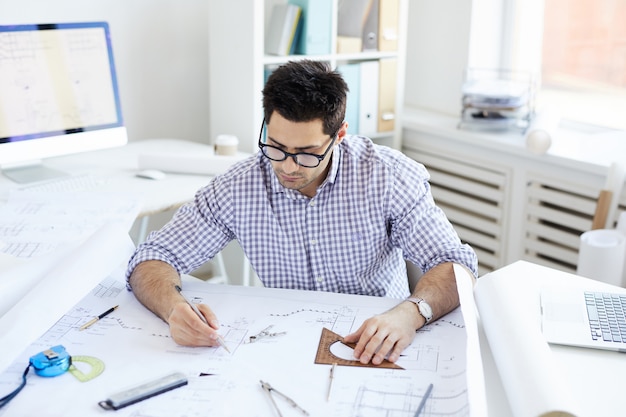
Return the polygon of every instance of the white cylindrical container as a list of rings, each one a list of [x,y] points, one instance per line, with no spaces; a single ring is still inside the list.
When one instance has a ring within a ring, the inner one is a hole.
[[[626,211],[625,211],[621,213],[618,219],[617,226],[616,228],[624,234],[626,234]]]
[[[622,278],[624,265],[626,254],[626,236],[620,231],[612,229],[596,229],[581,234],[577,274],[582,276],[618,286],[623,286]]]
[[[217,136],[215,144],[215,151],[217,155],[230,156],[236,155],[238,147],[239,141],[237,137],[238,136],[222,134]]]
[[[624,211],[619,216],[616,228],[619,231],[626,237],[626,211]],[[622,274],[622,283],[625,287],[626,285],[626,254],[624,257],[624,262]]]

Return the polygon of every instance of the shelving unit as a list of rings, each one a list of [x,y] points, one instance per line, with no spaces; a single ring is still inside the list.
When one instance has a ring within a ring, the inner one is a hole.
[[[258,135],[263,118],[262,109],[262,91],[265,68],[304,58],[328,61],[334,68],[338,65],[391,58],[397,59],[397,68],[395,90],[395,125],[392,131],[368,135],[378,143],[400,149],[402,128],[399,117],[404,100],[404,87],[408,0],[399,0],[398,37],[398,51],[370,51],[359,53],[337,54],[337,13],[339,0],[332,0],[331,27],[331,53],[322,55],[297,55],[281,56],[265,55],[264,50],[264,39],[272,8],[275,4],[287,2],[284,0],[232,0],[230,1],[209,1],[209,129],[212,141],[220,134],[234,134],[240,139],[240,151],[255,152]]]

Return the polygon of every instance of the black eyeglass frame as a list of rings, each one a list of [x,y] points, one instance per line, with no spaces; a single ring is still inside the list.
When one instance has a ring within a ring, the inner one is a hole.
[[[287,158],[292,157],[295,163],[300,166],[307,168],[314,168],[318,167],[325,158],[335,142],[338,134],[341,128],[337,129],[331,137],[331,141],[329,145],[322,155],[307,152],[291,153],[285,151],[277,147],[263,143],[262,141],[263,131],[265,127],[265,118],[263,120],[260,131],[258,142],[258,146],[264,156],[269,159],[274,161],[281,162],[286,160]],[[301,164],[298,160],[298,156],[305,155],[315,157],[318,161],[316,165],[305,165]],[[283,153],[284,157],[281,159],[276,159],[269,156],[265,153],[264,149],[268,147],[274,149]]]

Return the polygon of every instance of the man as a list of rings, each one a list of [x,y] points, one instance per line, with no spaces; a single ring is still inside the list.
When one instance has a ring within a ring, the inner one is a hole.
[[[258,154],[233,166],[228,172],[215,178],[195,195],[195,201],[182,207],[160,231],[151,233],[146,242],[140,245],[128,264],[129,284],[139,301],[169,324],[172,337],[178,344],[194,346],[218,345],[218,320],[208,305],[198,306],[208,323],[202,322],[174,288],[181,283],[179,274],[192,271],[214,256],[234,238],[238,241],[255,271],[265,286],[395,297],[401,300],[393,309],[365,321],[357,331],[345,337],[346,342],[357,342],[355,357],[364,363],[380,364],[384,358],[395,361],[414,338],[417,329],[449,312],[459,304],[452,264],[461,263],[476,273],[476,255],[470,247],[462,244],[444,214],[433,202],[425,168],[399,152],[374,144],[367,138],[347,135],[345,116],[347,85],[340,75],[324,63],[306,60],[286,63],[271,74],[263,91],[264,123],[261,128]],[[425,271],[409,300],[405,300],[409,294],[405,258]]]

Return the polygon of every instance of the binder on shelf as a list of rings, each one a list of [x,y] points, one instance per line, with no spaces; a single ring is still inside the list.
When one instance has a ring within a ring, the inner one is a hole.
[[[345,120],[348,124],[348,134],[359,134],[359,117],[360,83],[360,64],[354,63],[356,64],[343,64],[338,66],[337,69],[342,75],[348,85],[349,89],[347,96],[347,100]]]
[[[337,33],[338,37],[358,38],[362,40],[363,22],[365,21],[368,1],[342,0],[338,0],[337,23]]]
[[[379,75],[379,91],[378,114],[378,132],[384,132],[393,131],[395,127],[396,109],[396,89],[397,67],[397,58],[386,58],[379,61],[380,68]]]
[[[363,40],[362,51],[374,51],[378,50],[379,26],[379,0],[370,0],[369,12],[368,13],[364,25],[362,38]]]
[[[265,42],[265,52],[268,54],[283,56],[291,54],[294,52],[300,30],[302,9],[298,6],[290,4],[278,4],[273,7]]]
[[[366,136],[378,133],[379,85],[379,61],[365,61],[360,64],[359,104],[358,133]]]
[[[378,49],[381,51],[397,51],[398,47],[399,4],[399,0],[379,0],[379,18],[378,41]]]
[[[337,21],[337,33],[338,37],[357,37],[362,39],[361,51],[378,50],[379,16],[379,0],[338,0]]]
[[[331,53],[331,20],[333,0],[289,0],[289,4],[295,5],[300,7],[302,11],[302,27],[300,36],[296,45],[295,53],[299,54],[310,55]]]

